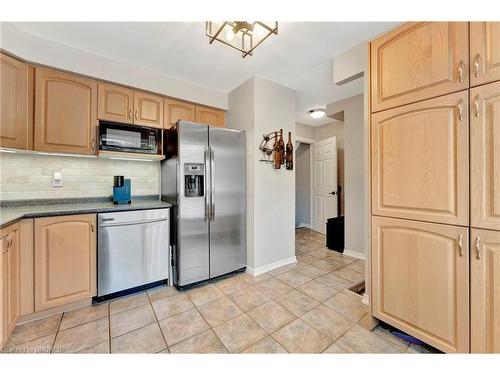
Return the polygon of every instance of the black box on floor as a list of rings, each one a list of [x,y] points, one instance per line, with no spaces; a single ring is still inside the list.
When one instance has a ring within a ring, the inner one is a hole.
[[[331,218],[327,220],[327,234],[326,238],[327,242],[327,246],[329,249],[337,251],[343,253],[344,251],[344,216],[339,216],[341,217]]]

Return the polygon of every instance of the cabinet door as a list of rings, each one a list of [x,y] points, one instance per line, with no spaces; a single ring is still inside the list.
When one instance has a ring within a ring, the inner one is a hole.
[[[500,353],[500,232],[495,231],[471,229],[471,254],[470,258],[471,266],[471,352],[476,353]]]
[[[225,128],[225,111],[210,108],[201,106],[196,106],[196,122],[199,123],[206,124],[212,126]]]
[[[38,151],[47,151],[86,154],[95,154],[95,138],[97,119],[97,83],[92,80],[73,75],[50,70],[37,68],[35,72],[35,116],[34,139],[34,149]]]
[[[96,290],[96,248],[95,215],[83,215],[61,216],[35,219],[35,312],[93,297]]]
[[[134,91],[134,124],[158,128],[163,128],[163,98],[159,96],[139,91]]]
[[[468,229],[466,228],[379,217],[372,217],[372,303],[374,316],[400,329],[445,352],[469,352],[469,280]]]
[[[468,93],[464,91],[446,96],[373,114],[371,124],[372,164],[372,213],[378,215],[460,225],[468,225],[469,217],[469,158]]]
[[[179,120],[195,122],[195,105],[185,102],[178,101],[170,99],[164,99],[164,126],[166,130],[171,127]]]
[[[372,111],[374,112],[450,93],[456,91],[467,89],[469,84],[469,53],[468,24],[464,22],[421,22],[417,23],[407,23],[382,36],[371,43],[371,67]]]
[[[470,55],[471,77],[471,86],[475,86],[494,81],[500,80],[500,22],[470,22]]]
[[[4,54],[0,53],[0,101],[1,105],[0,112],[0,146],[4,147],[20,149],[28,149],[28,65]]]
[[[500,111],[500,82],[494,83],[470,89],[471,120],[471,227],[500,230]]]
[[[133,90],[124,87],[103,83],[98,83],[98,118],[101,120],[117,121],[116,122],[132,124],[133,122]]]

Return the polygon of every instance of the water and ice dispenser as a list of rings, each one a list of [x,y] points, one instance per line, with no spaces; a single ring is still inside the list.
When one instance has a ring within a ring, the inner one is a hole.
[[[204,164],[198,163],[185,163],[184,166],[184,173],[185,179],[184,183],[185,187],[185,197],[199,197],[204,196]]]

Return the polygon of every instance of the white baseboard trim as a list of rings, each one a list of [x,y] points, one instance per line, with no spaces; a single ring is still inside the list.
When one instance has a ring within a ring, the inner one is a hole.
[[[305,228],[309,228],[309,229],[311,228],[311,224],[305,223],[299,223],[297,227],[296,228],[304,227]]]
[[[344,253],[343,254],[350,257],[362,260],[365,260],[366,258],[365,254],[353,251],[346,249],[344,249]]]
[[[247,266],[246,268],[246,272],[253,276],[258,276],[274,269],[280,267],[297,262],[296,258],[294,255],[293,257],[287,258],[267,265],[255,268],[254,268]]]
[[[369,296],[365,293],[363,294],[362,303],[364,304],[368,306],[369,306]]]

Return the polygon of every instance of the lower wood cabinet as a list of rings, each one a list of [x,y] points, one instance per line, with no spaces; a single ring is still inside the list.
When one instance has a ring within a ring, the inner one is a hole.
[[[471,229],[471,254],[470,258],[471,266],[471,352],[476,353],[500,353],[500,232],[487,230]]]
[[[374,316],[402,330],[447,353],[469,352],[469,241],[468,228],[381,217],[372,217],[372,311]]]
[[[95,227],[96,215],[92,214],[61,216],[35,219],[35,257],[34,268],[35,308],[36,312],[70,303],[95,296],[96,290],[96,234]]]

